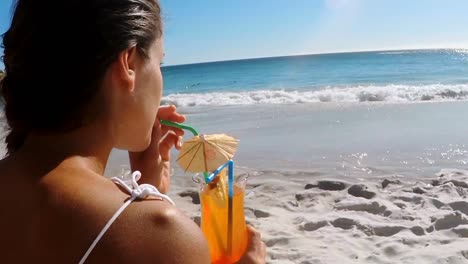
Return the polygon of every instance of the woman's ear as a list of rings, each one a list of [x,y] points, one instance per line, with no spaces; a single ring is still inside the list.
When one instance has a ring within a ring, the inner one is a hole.
[[[113,71],[114,69],[114,76],[117,77],[119,83],[121,83],[123,88],[132,93],[135,88],[136,68],[138,64],[138,56],[136,47],[131,47],[120,52],[117,59],[114,64]]]

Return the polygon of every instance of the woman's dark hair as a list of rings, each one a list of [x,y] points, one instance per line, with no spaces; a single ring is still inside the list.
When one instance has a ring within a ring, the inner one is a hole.
[[[90,103],[98,92],[102,78],[107,69],[123,50],[135,46],[144,57],[148,57],[148,49],[154,41],[162,35],[162,26],[160,8],[157,0],[17,0],[11,26],[3,35],[5,75],[0,84],[0,89],[4,104],[5,115],[9,128],[9,133],[5,139],[9,155],[21,147],[28,135],[33,131],[62,131],[77,128],[89,121],[90,117],[83,114],[90,111]]]

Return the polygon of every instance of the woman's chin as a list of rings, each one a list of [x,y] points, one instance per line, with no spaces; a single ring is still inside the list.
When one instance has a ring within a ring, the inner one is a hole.
[[[133,142],[130,144],[120,145],[114,146],[118,149],[127,150],[131,152],[142,152],[146,150],[150,146],[151,142],[151,136],[150,138],[149,136],[144,139],[146,140],[141,140],[137,142]]]
[[[137,152],[141,152],[147,150],[151,143],[151,138],[148,138],[148,139],[142,142],[135,146],[135,149],[137,149],[133,151]]]

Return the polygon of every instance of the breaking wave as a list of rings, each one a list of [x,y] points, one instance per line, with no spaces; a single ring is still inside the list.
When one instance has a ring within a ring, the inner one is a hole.
[[[454,85],[438,84],[432,84],[430,85],[395,85],[373,86],[360,86],[340,88],[332,87],[327,87],[321,90],[303,91],[273,90],[261,90],[255,91],[233,92],[196,93],[188,94],[171,94],[163,98],[162,103],[188,107],[192,106],[213,105],[237,105],[270,104],[305,103],[338,103],[342,102],[347,103],[376,102],[399,103],[410,103],[426,101],[456,101],[468,99],[468,84],[458,84]]]

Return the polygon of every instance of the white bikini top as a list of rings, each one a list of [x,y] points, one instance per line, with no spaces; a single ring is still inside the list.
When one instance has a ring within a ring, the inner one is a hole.
[[[141,174],[138,170],[132,173],[132,180],[124,181],[120,179],[115,177],[111,178],[112,181],[119,185],[127,191],[131,196],[116,212],[110,219],[95,239],[79,262],[79,264],[83,264],[86,260],[96,245],[112,224],[117,218],[125,209],[131,203],[136,199],[144,199],[149,196],[157,197],[166,200],[172,204],[175,205],[173,201],[166,195],[161,193],[155,186],[148,184],[144,184],[138,185],[137,181],[141,178]]]

